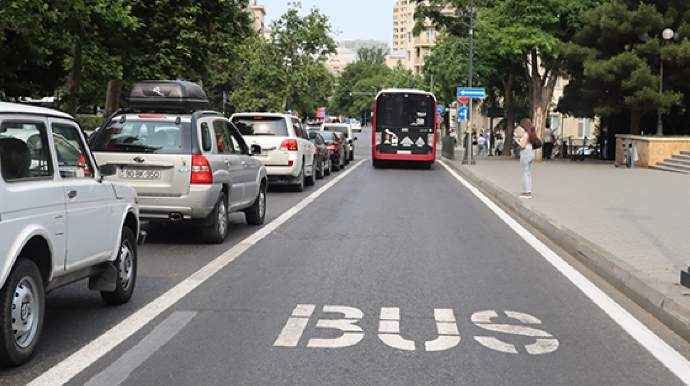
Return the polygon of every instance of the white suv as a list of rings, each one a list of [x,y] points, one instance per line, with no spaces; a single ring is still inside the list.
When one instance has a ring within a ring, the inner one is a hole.
[[[99,290],[104,301],[110,304],[126,303],[133,294],[137,270],[137,241],[143,242],[146,234],[140,231],[138,202],[136,192],[130,187],[105,181],[102,176],[114,173],[114,168],[98,169],[79,126],[71,116],[51,109],[0,102],[0,366],[18,366],[28,361],[36,346],[42,329],[45,306],[44,292],[88,277],[90,290]]]
[[[303,191],[305,184],[314,185],[316,176],[318,157],[316,153],[314,144],[309,141],[307,132],[298,118],[287,114],[269,113],[237,113],[232,115],[230,119],[238,128],[248,143],[260,145],[263,153],[255,156],[266,166],[269,181],[285,181],[299,191]]]

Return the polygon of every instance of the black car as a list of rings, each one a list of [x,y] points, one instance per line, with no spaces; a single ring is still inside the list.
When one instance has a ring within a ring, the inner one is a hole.
[[[338,171],[345,167],[346,163],[346,143],[340,133],[332,131],[317,131],[323,138],[327,146],[330,156],[333,171]]]
[[[328,148],[324,139],[320,133],[312,130],[308,132],[308,137],[310,141],[314,144],[317,161],[316,164],[317,169],[316,174],[316,178],[321,179],[326,175],[331,175],[332,165],[330,154]]]

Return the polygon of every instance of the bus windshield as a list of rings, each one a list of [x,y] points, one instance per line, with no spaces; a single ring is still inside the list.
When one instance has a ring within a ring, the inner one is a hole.
[[[434,128],[434,111],[435,105],[434,100],[425,95],[409,94],[401,94],[389,94],[381,95],[377,101],[377,126],[384,129],[387,128]]]

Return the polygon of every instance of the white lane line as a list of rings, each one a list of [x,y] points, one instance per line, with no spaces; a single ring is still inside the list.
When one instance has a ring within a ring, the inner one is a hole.
[[[179,311],[172,314],[136,345],[100,373],[90,379],[84,386],[118,386],[128,378],[130,374],[176,335],[196,316],[197,312]]]
[[[440,161],[441,165],[511,228],[588,297],[639,343],[672,372],[685,384],[690,386],[690,362],[661,339],[607,295],[524,228],[482,193],[450,168],[444,161]]]
[[[267,236],[291,218],[365,162],[361,161],[353,165],[349,170],[342,172],[335,178],[272,221],[215,259],[183,281],[137,311],[124,320],[41,375],[27,385],[32,386],[50,386],[63,385],[116,347],[201,284],[251,247]]]

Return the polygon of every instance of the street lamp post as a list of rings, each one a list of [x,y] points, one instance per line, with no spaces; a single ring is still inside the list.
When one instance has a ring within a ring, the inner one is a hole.
[[[662,47],[668,45],[669,40],[674,37],[674,31],[670,28],[665,28],[662,33]],[[661,108],[659,105],[658,110],[658,114],[657,129],[656,136],[663,136],[663,125]],[[660,54],[660,70],[659,93],[660,97],[664,96],[663,95],[663,72],[664,68],[663,63],[663,58]]]

